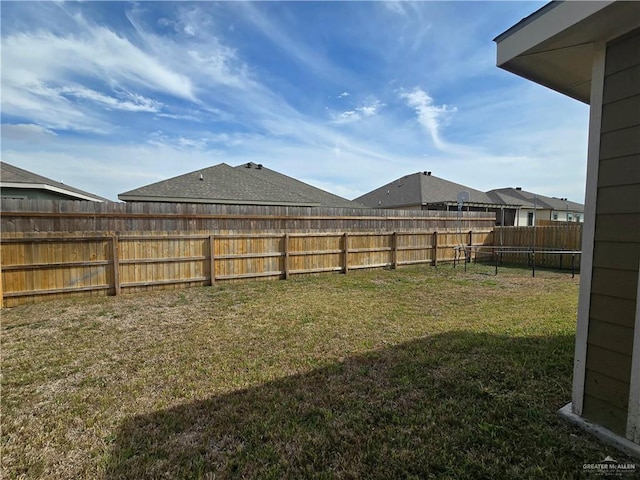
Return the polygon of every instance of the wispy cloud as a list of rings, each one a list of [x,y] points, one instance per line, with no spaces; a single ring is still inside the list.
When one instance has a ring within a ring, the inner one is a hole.
[[[187,7],[179,5],[174,20],[161,19],[161,22],[173,22],[176,29],[185,32],[185,36],[176,38],[161,34],[154,30],[154,25],[148,23],[145,19],[147,4],[141,2],[126,12],[127,18],[135,30],[145,50],[152,58],[163,59],[164,63],[189,80],[194,98],[206,96],[213,87],[226,87],[242,89],[252,86],[245,64],[237,58],[235,49],[223,43],[217,36],[209,10],[197,4]]]
[[[102,105],[107,108],[135,112],[156,112],[160,111],[162,105],[161,103],[132,92],[121,92],[121,96],[125,97],[125,99],[119,99],[79,85],[72,85],[56,89],[60,94],[66,97],[74,97],[78,99],[88,100]]]
[[[420,124],[430,136],[434,144],[439,150],[447,150],[447,144],[442,140],[440,132],[442,124],[446,122],[449,117],[452,113],[456,112],[456,108],[445,105],[434,105],[433,99],[429,96],[427,92],[417,86],[412,92],[401,92],[399,97],[406,101],[407,105],[415,110],[417,119]]]
[[[57,135],[54,131],[35,124],[11,124],[3,123],[1,127],[1,135],[4,140],[18,140],[32,142],[37,142],[46,140],[47,137]]]
[[[100,131],[108,130],[105,120],[91,108],[84,108],[82,104],[70,101],[70,97],[92,102],[105,108],[133,111],[158,111],[160,104],[135,91],[143,90],[176,96],[183,99],[194,100],[192,85],[188,77],[174,72],[135,46],[130,41],[103,27],[95,27],[78,33],[61,36],[49,32],[21,33],[2,37],[2,114],[23,118],[28,118],[49,128],[62,129]],[[120,98],[115,97],[88,87],[78,85],[76,81],[81,78],[87,84],[105,85]]]
[[[368,117],[372,117],[378,114],[381,109],[387,105],[376,99],[368,102],[351,110],[333,114],[333,122],[339,124],[349,123],[361,120]]]

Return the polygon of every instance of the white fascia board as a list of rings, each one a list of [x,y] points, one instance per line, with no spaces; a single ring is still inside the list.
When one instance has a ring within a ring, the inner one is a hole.
[[[588,141],[586,186],[585,197],[584,218],[581,250],[580,281],[575,346],[572,393],[572,402],[573,414],[582,415],[584,396],[584,389],[586,369],[587,341],[589,326],[589,319],[593,258],[595,235],[596,209],[600,145],[606,52],[606,46],[604,42],[600,42],[594,45],[594,56],[592,68],[592,78],[590,102],[589,136]]]
[[[606,1],[567,1],[557,4],[551,9],[521,27],[515,26],[512,33],[507,31],[496,38],[497,46],[497,65],[500,66],[532,49],[555,36],[561,33],[612,4],[614,0]]]
[[[640,300],[640,263],[639,261],[638,280],[635,319],[634,337],[632,355],[632,366],[630,384],[630,390],[628,412],[626,433],[626,437],[633,442],[640,444]]]
[[[99,202],[104,202],[104,200],[99,198],[54,186],[46,184],[25,183],[13,182],[0,182],[0,188],[10,188],[29,189],[44,190],[62,194],[84,200]]]

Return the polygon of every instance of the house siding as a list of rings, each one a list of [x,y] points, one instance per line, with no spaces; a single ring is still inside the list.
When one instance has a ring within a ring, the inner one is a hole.
[[[640,250],[640,28],[608,44],[606,56],[601,129],[592,278],[591,285],[584,394],[583,416],[621,435],[625,433],[629,398]]]

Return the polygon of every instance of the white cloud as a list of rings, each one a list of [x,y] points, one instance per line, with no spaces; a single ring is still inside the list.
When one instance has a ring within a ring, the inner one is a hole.
[[[342,98],[350,96],[350,93],[346,91],[343,92],[336,97],[338,98]]]
[[[128,100],[123,100],[112,97],[79,85],[72,85],[58,89],[59,93],[64,96],[70,96],[91,101],[102,105],[108,108],[126,111],[137,112],[158,112],[162,105],[160,102],[150,99],[138,94],[129,92],[122,92],[121,96],[128,97]]]
[[[333,118],[333,123],[340,124],[349,123],[361,120],[368,117],[372,117],[378,114],[380,109],[386,106],[386,104],[379,101],[380,100],[375,99],[354,109],[342,112],[338,114],[332,114]]]
[[[352,121],[358,120],[362,117],[354,110],[351,110],[340,113],[335,119],[335,123],[346,123]]]
[[[370,103],[356,109],[365,117],[373,116],[377,114],[379,109],[387,105],[377,100],[375,100]]]
[[[1,124],[2,140],[18,140],[32,142],[38,142],[46,139],[47,137],[57,135],[54,131],[35,124]]]
[[[427,131],[436,147],[441,150],[446,150],[447,146],[440,136],[440,130],[442,125],[450,114],[456,112],[456,108],[445,105],[437,106],[433,104],[433,99],[423,90],[417,87],[411,92],[401,92],[400,97],[406,101],[407,105],[411,107],[415,110],[418,122]]]
[[[180,73],[189,79],[199,99],[208,96],[212,91],[212,87],[227,87],[241,90],[253,87],[247,68],[240,60],[235,49],[224,44],[216,35],[216,29],[211,14],[211,7],[203,8],[198,5],[187,8],[180,8],[176,14],[176,21],[164,19],[160,23],[171,24],[176,31],[185,33],[187,35],[176,39],[156,33],[144,20],[145,9],[144,4],[137,4],[127,12],[127,18],[140,38],[146,51],[155,58],[160,58],[175,71]],[[224,96],[224,92],[220,92],[220,96]]]
[[[114,85],[134,85],[194,101],[191,81],[185,76],[173,71],[126,39],[104,27],[89,27],[79,34],[62,37],[49,32],[25,33],[9,36],[3,39],[3,79],[15,84],[28,85],[37,82],[46,83],[63,80],[73,75],[82,75]]]
[[[2,37],[2,114],[25,118],[50,128],[104,132],[110,129],[100,113],[69,101],[69,97],[82,98],[112,109],[153,112],[158,111],[160,104],[135,91],[152,91],[196,102],[191,81],[187,76],[177,72],[163,64],[159,59],[146,53],[127,39],[104,27],[88,25],[81,17],[75,17],[78,32],[59,35],[41,30],[31,33],[18,33]],[[105,85],[120,98],[89,88],[90,84]],[[78,84],[78,79],[82,79],[83,86]]]

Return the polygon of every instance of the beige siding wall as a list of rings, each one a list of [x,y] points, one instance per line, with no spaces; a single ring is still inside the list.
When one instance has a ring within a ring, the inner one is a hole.
[[[583,415],[589,419],[623,435],[626,429],[638,278],[638,268],[640,257],[640,29],[610,43],[607,47],[603,100],[596,212],[595,237],[591,291]]]

